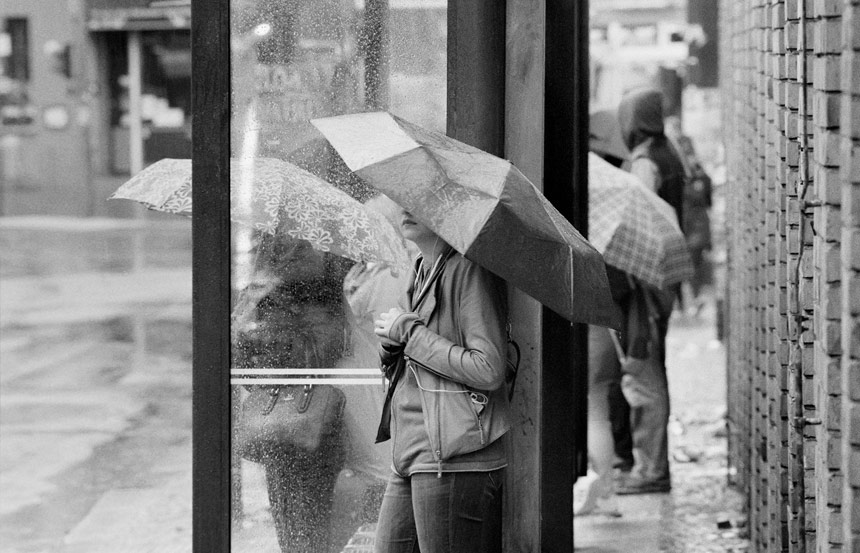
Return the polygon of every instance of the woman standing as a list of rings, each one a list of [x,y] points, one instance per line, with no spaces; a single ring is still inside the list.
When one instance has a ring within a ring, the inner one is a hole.
[[[509,429],[510,410],[506,389],[506,296],[503,281],[465,258],[404,210],[399,224],[405,238],[415,244],[421,252],[417,260],[414,282],[407,293],[411,312],[393,308],[375,321],[375,333],[380,338],[382,367],[391,381],[378,440],[393,439],[393,471],[385,492],[377,530],[376,545],[377,553],[420,552],[493,552],[501,550],[502,480],[507,461],[503,440],[498,439]]]

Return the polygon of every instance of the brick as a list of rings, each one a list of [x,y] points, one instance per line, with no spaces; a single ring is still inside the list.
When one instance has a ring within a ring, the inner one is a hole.
[[[799,96],[800,86],[797,82],[789,81],[785,81],[783,84],[785,88],[784,92],[785,94],[785,105],[787,109],[797,110],[799,107]]]
[[[842,296],[840,283],[832,283],[824,286],[820,294],[821,298],[819,305],[820,314],[823,320],[837,325],[835,332],[838,337],[842,333],[838,327],[842,313]],[[830,329],[827,324],[822,323],[822,332],[816,334],[823,339],[828,333],[835,330]],[[829,346],[827,348],[828,354],[835,355],[837,350]],[[828,345],[833,343],[829,341],[828,337]]]
[[[841,398],[834,396],[827,396],[823,407],[822,420],[823,418],[825,428],[829,431],[839,431],[842,427],[842,405]]]
[[[813,9],[814,17],[837,17],[842,14],[843,0],[815,0],[814,2]],[[820,20],[817,24],[821,24]]]
[[[840,158],[840,145],[842,138],[838,132],[829,130],[820,130],[815,133],[814,152],[814,160],[821,165],[838,167],[842,161]]]
[[[815,208],[814,219],[815,233],[826,241],[838,243],[842,239],[841,232],[842,227],[841,210],[839,206],[827,205],[823,205]]]
[[[843,530],[842,514],[839,509],[829,509],[829,511],[825,517],[829,524],[829,532],[821,538],[826,538],[831,547],[826,550],[830,553],[835,553],[836,549],[832,547],[832,544],[838,544],[842,542],[843,538],[842,534]],[[806,549],[809,551],[814,551],[814,549]]]
[[[847,137],[855,139],[860,139],[860,95],[854,94],[840,94],[840,118],[839,125],[841,128],[840,134]],[[857,34],[860,35],[860,30]]]
[[[843,94],[816,90],[812,94],[812,113],[815,125],[820,128],[836,128],[840,126],[840,103],[843,102]]]
[[[822,341],[821,346],[828,355],[842,355],[842,326],[840,321],[825,321],[822,323],[821,335],[819,337]]]
[[[825,449],[825,463],[828,469],[833,470],[841,469],[842,465],[842,440],[834,440],[824,440],[823,444]]]
[[[844,419],[845,427],[843,428],[843,432],[847,437],[847,442],[853,446],[860,446],[860,403],[852,403],[846,403],[844,410]]]
[[[853,316],[848,320],[843,320],[842,325],[842,339],[841,341],[845,348],[845,352],[850,359],[860,359],[860,317]]]
[[[840,176],[843,181],[853,183],[860,184],[860,143],[844,136],[841,140],[841,156],[842,162],[840,165]]]
[[[826,19],[817,21],[814,26],[812,45],[816,54],[837,54],[841,52],[842,46],[842,23],[841,19]]]
[[[820,262],[819,266],[821,279],[825,283],[833,283],[841,281],[842,276],[841,247],[839,243],[822,241],[820,248],[818,250]]]
[[[860,228],[844,228],[842,231],[842,262],[846,268],[856,271],[860,271]]]
[[[796,21],[786,21],[783,32],[784,40],[784,48],[788,51],[793,51],[798,49],[799,45],[799,23]]]
[[[843,27],[842,31],[843,43],[843,48],[851,50],[860,50],[860,25],[857,24],[860,22],[860,7],[856,6],[850,6],[846,5],[843,12],[842,23]]]
[[[838,167],[828,167],[816,164],[814,170],[814,189],[816,197],[823,203],[831,205],[840,205],[842,198],[842,183],[840,179],[839,171]]]
[[[827,395],[836,396],[841,395],[842,383],[841,358],[830,355],[820,347],[816,349],[816,363],[815,361],[816,373],[823,374],[822,383],[822,392]]]
[[[840,59],[845,57],[844,56],[827,56],[814,58],[812,62],[812,81],[815,89],[825,91],[839,91],[843,89],[843,81],[840,75]]]
[[[841,283],[843,290],[843,317],[860,316],[860,272],[845,269]]]
[[[860,402],[860,360],[849,360],[845,359],[843,363],[843,370],[842,374],[843,384],[843,389],[847,391],[848,397],[851,401]]]
[[[860,90],[860,52],[852,51],[844,51],[840,57],[840,71],[841,75],[840,84],[840,89],[846,92],[857,94]]]
[[[860,490],[850,488],[843,486],[843,508],[844,520],[847,525],[846,531],[855,534],[860,534]]]

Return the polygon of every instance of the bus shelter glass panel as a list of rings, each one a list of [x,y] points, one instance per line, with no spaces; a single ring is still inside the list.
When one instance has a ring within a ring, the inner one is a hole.
[[[444,132],[446,103],[446,3],[366,0],[231,0],[231,151],[232,287],[233,515],[232,550],[325,553],[371,551],[376,520],[390,466],[390,442],[374,444],[386,388],[380,372],[372,320],[401,302],[410,278],[409,251],[398,230],[398,207],[353,175],[310,121],[316,118],[384,109],[427,128]],[[397,265],[394,258],[362,261],[359,226],[382,226],[389,250],[401,253],[407,262]]]

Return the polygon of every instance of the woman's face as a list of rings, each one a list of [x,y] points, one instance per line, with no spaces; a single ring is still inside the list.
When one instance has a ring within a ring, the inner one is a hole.
[[[400,219],[400,228],[404,238],[415,243],[425,240],[437,237],[430,229],[412,217],[412,216],[407,210],[401,210]]]

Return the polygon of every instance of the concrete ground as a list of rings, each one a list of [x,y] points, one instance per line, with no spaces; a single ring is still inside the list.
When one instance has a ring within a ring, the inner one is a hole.
[[[54,218],[0,218],[0,542],[8,553],[191,552],[191,332],[190,225],[187,220],[158,218],[142,225],[101,220],[78,221]],[[741,498],[726,488],[725,438],[720,435],[725,398],[724,351],[714,339],[713,308],[708,306],[699,317],[677,317],[669,335],[670,381],[673,402],[673,447],[699,461],[673,463],[674,490],[668,495],[630,496],[620,499],[621,518],[599,515],[575,519],[576,550],[595,552],[682,552],[743,551],[743,528],[716,528],[719,521],[738,522]],[[262,477],[255,464],[242,465],[244,517],[233,531],[234,551],[277,552]],[[346,472],[339,483],[345,498],[356,495],[361,485]]]

